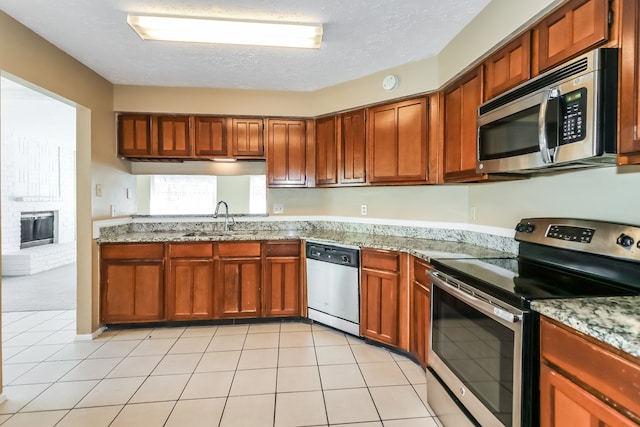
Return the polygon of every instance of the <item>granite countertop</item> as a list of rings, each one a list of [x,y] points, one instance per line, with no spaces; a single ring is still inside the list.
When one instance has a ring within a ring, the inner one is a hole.
[[[640,296],[632,296],[630,297],[599,297],[562,300],[563,299],[537,300],[532,303],[532,308],[539,313],[610,345],[640,359]]]

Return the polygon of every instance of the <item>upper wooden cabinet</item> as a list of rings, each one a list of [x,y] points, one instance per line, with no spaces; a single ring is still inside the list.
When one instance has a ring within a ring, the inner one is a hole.
[[[267,184],[271,187],[306,187],[306,158],[307,154],[306,129],[306,120],[267,119]]]
[[[334,185],[338,183],[338,165],[337,156],[338,152],[337,139],[337,116],[330,116],[317,119],[315,125],[316,136],[315,140],[316,148],[315,152],[316,180],[316,186]]]
[[[351,185],[364,184],[366,181],[366,145],[365,112],[364,108],[354,111],[343,113],[338,118],[338,180],[340,184],[346,184]]]
[[[231,157],[237,158],[258,159],[264,159],[264,128],[263,119],[259,118],[233,118],[231,121]]]
[[[478,67],[445,89],[444,94],[444,105],[443,160],[440,166],[442,170],[442,181],[447,182],[455,182],[474,181],[486,179],[486,175],[476,174],[477,154],[477,110],[482,101],[482,67]]]
[[[609,0],[571,0],[557,10],[551,13],[536,26],[535,30],[537,34],[537,74],[553,67],[578,54],[607,41],[609,37]]]
[[[621,20],[622,30],[620,40],[620,55],[619,122],[618,147],[620,164],[640,164],[640,6],[637,0],[623,0],[622,5]]]
[[[140,114],[123,114],[118,116],[118,155],[125,157],[146,157],[153,154],[152,145],[152,120],[150,115]]]
[[[160,156],[174,158],[191,157],[193,152],[190,131],[190,118],[187,116],[160,116],[157,118],[158,124],[158,153]]]
[[[225,157],[228,155],[227,134],[227,119],[220,117],[196,116],[194,119],[194,135],[195,155],[203,157]]]
[[[427,143],[428,139],[427,98],[418,98],[411,100],[372,107],[367,110],[367,150],[368,156],[367,181],[373,184],[396,183],[425,183],[427,179]]]
[[[509,43],[491,56],[485,61],[484,86],[484,101],[488,100],[503,92],[504,92],[529,79],[531,75],[531,40],[530,31],[527,31]]]

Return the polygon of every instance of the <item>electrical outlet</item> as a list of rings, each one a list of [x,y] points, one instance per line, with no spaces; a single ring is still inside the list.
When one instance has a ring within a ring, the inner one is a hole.
[[[273,206],[273,213],[276,214],[282,214],[284,210],[283,204],[279,203],[274,203]]]
[[[96,184],[95,191],[96,198],[97,197],[102,197],[102,195],[103,189],[102,184]]]
[[[368,208],[367,204],[362,204],[361,207],[361,215],[366,216],[368,213]]]
[[[116,205],[110,205],[110,211],[111,217],[115,217],[117,214],[117,210],[115,206]]]

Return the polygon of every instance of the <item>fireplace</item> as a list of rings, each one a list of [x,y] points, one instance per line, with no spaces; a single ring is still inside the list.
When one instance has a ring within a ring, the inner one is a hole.
[[[54,211],[46,211],[44,212],[21,212],[21,238],[20,249],[50,244],[54,242],[55,218],[56,216]]]

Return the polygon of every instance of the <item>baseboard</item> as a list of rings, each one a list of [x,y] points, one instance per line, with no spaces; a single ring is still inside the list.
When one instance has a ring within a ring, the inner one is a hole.
[[[101,327],[97,329],[97,330],[90,334],[78,334],[76,335],[74,340],[77,341],[89,341],[93,340],[103,333],[106,327],[102,326]]]

